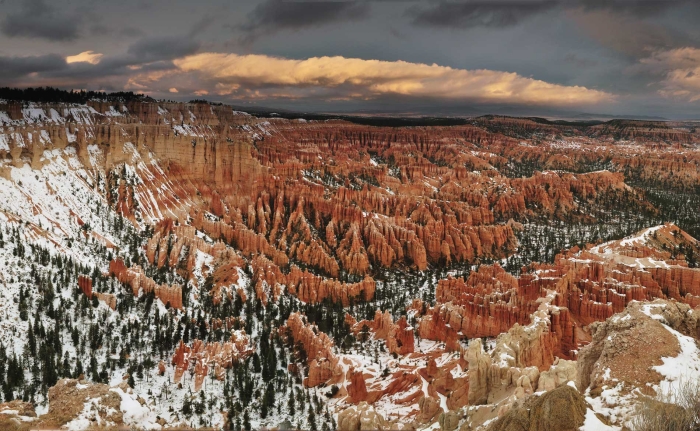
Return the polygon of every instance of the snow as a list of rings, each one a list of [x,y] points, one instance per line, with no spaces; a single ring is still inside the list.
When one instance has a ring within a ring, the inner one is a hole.
[[[659,225],[657,226],[651,227],[642,232],[640,235],[634,237],[630,237],[623,239],[620,243],[621,246],[629,246],[635,243],[642,243],[646,242],[647,238],[665,225]]]
[[[444,395],[438,392],[437,394],[440,400],[440,405],[442,409],[444,412],[448,412],[449,410],[447,406],[447,397]]]
[[[110,390],[117,393],[121,398],[120,410],[123,414],[125,424],[130,425],[137,425],[143,429],[161,429],[160,425],[155,423],[155,414],[147,407],[143,406],[134,398],[133,394],[129,394],[123,391],[120,387],[112,388]]]
[[[81,431],[92,427],[96,424],[99,425],[112,426],[115,424],[108,421],[104,421],[99,414],[98,411],[102,407],[100,403],[100,398],[87,399],[82,410],[78,416],[63,426],[66,429],[72,431]]]
[[[36,405],[35,410],[36,413],[38,417],[39,417],[48,413],[49,404],[47,403],[43,405],[40,404]]]
[[[666,322],[665,321],[664,317],[659,313],[665,308],[666,304],[650,304],[643,304],[640,311],[653,319],[658,320],[662,322]]]
[[[37,108],[32,105],[28,108],[22,109],[23,116],[25,121],[32,122],[42,122],[48,119],[46,114],[43,109]]]
[[[618,383],[614,388],[605,387],[599,396],[594,398],[587,396],[585,398],[595,412],[601,414],[607,418],[613,423],[619,423],[628,419],[634,414],[635,402],[637,396],[632,394],[623,395],[624,383]]]
[[[581,431],[618,431],[621,429],[618,427],[609,426],[602,422],[591,409],[587,409],[584,424],[578,429]]]
[[[122,113],[117,110],[116,110],[114,106],[109,106],[109,109],[103,114],[108,117],[118,117],[123,116],[123,113]]]
[[[3,134],[0,134],[0,151],[5,151],[9,152],[10,150],[7,135]]]
[[[700,374],[700,352],[695,341],[692,337],[686,336],[671,328],[664,325],[665,329],[667,330],[677,338],[681,348],[680,353],[675,357],[662,357],[663,364],[652,368],[665,378],[660,382],[661,392],[665,394],[671,394],[682,384],[684,379],[696,379]]]

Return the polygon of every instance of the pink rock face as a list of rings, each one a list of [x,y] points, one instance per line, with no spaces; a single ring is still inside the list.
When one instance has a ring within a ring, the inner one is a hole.
[[[354,370],[349,370],[348,372],[350,375],[348,379],[350,382],[347,387],[349,402],[355,404],[356,404],[362,401],[367,401],[368,397],[367,389],[364,378],[362,372],[358,372]]]
[[[534,264],[519,278],[511,276],[498,266],[482,266],[466,280],[449,278],[439,281],[436,291],[436,306],[427,309],[420,322],[419,331],[422,338],[444,341],[448,349],[459,350],[458,340],[463,338],[494,337],[507,331],[516,323],[523,325],[530,323],[532,313],[538,309],[541,299],[553,294],[553,304],[560,308],[549,316],[550,334],[540,340],[538,350],[542,353],[534,353],[527,363],[541,368],[549,366],[555,356],[574,359],[576,350],[589,340],[579,328],[596,321],[602,321],[623,310],[632,301],[652,300],[656,298],[671,299],[692,304],[696,304],[700,269],[687,267],[684,263],[670,259],[670,254],[659,247],[665,243],[671,250],[688,238],[674,225],[665,226],[643,231],[629,239],[615,241],[599,246],[590,245],[582,250],[576,247],[558,256],[553,264]],[[420,311],[422,304],[416,303],[413,308]]]
[[[233,331],[230,340],[223,343],[207,343],[197,339],[189,346],[185,345],[181,340],[173,356],[171,363],[175,366],[174,377],[174,382],[180,382],[185,372],[191,370],[194,380],[194,390],[199,391],[210,370],[213,369],[215,378],[222,381],[225,376],[225,370],[231,368],[236,361],[244,360],[253,354],[255,350],[244,331]]]
[[[297,313],[292,313],[288,319],[285,326],[280,329],[281,335],[288,336],[296,343],[301,343],[306,353],[309,368],[308,375],[304,380],[304,385],[308,387],[315,387],[323,383],[331,383],[342,379],[343,374],[343,370],[338,358],[332,351],[333,343],[331,339],[324,333],[319,331],[315,326],[312,326],[305,322],[305,318]]]
[[[116,310],[116,296],[112,294],[108,294],[97,292],[93,292],[92,285],[92,280],[89,276],[81,275],[78,278],[78,286],[81,290],[87,297],[91,299],[95,296],[99,300],[103,302],[108,305],[111,309]]]
[[[142,288],[144,293],[149,293],[154,292],[155,296],[165,304],[177,309],[182,309],[182,291],[180,286],[173,286],[157,285],[154,280],[148,277],[144,274],[142,269],[138,266],[127,268],[121,259],[116,259],[110,262],[109,269],[109,275],[115,277],[120,282],[130,286],[134,295],[137,296]]]
[[[373,332],[375,338],[386,340],[386,345],[390,353],[405,355],[413,352],[415,347],[414,330],[408,324],[404,315],[394,324],[391,314],[387,310],[384,314],[377,310],[373,321],[368,321],[364,320],[359,322],[352,320],[351,316],[346,315],[346,319],[350,318],[348,322],[352,330],[356,335],[366,327]]]
[[[80,275],[78,278],[78,286],[81,290],[88,298],[92,298],[92,279],[89,277],[84,275]]]

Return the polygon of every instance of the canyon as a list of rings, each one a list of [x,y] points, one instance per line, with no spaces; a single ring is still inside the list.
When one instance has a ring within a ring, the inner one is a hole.
[[[0,315],[0,362],[7,365],[1,409],[15,410],[18,424],[129,426],[157,429],[168,426],[277,427],[286,421],[301,428],[499,430],[514,416],[558,402],[574,405],[576,426],[598,420],[602,429],[623,429],[633,417],[638,388],[655,395],[679,380],[661,365],[692,354],[698,334],[697,313],[700,305],[699,232],[700,136],[689,123],[613,121],[590,126],[548,123],[533,119],[487,116],[454,126],[376,127],[339,120],[260,118],[217,104],[133,100],[90,100],[83,104],[0,101],[0,255],[3,311]],[[52,409],[66,393],[83,390],[97,393],[92,402],[59,418]],[[648,332],[664,342],[663,350],[642,341]],[[635,355],[644,359],[636,372],[628,369]],[[15,363],[24,351],[31,357],[24,368]]]

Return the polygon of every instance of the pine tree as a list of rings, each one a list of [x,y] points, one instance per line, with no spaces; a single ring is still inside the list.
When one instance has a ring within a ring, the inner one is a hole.
[[[29,322],[28,329],[28,345],[29,351],[32,357],[36,357],[36,341],[34,333],[31,322]]]
[[[311,405],[309,405],[308,414],[308,419],[309,429],[312,431],[318,431],[318,428],[316,422],[316,416]]]
[[[294,417],[296,413],[295,410],[295,403],[296,405],[295,399],[293,393],[290,393],[290,395],[288,399],[288,408],[290,416]]]
[[[182,410],[183,414],[187,417],[191,416],[192,412],[192,407],[191,403],[190,398],[189,396],[186,396],[183,401]]]
[[[251,426],[249,414],[247,408],[244,412],[243,419],[243,427],[245,431],[251,431]]]
[[[253,365],[254,371],[256,374],[261,372],[261,366],[260,357],[256,351],[253,356]]]

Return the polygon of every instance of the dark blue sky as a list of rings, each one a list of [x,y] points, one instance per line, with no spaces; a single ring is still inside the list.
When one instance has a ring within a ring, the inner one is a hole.
[[[298,110],[329,111],[352,111],[463,115],[488,112],[569,117],[581,112],[621,116],[659,116],[667,118],[700,118],[700,1],[589,0],[414,0],[334,1],[230,0],[196,1],[0,0],[0,85],[19,86],[53,85],[58,87],[146,92],[158,98],[187,100],[198,97],[240,105],[250,104]]]

